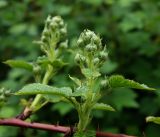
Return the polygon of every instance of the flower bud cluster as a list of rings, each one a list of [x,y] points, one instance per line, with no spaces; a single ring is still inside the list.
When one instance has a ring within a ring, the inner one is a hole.
[[[101,41],[100,37],[96,35],[93,31],[88,30],[84,30],[84,32],[82,32],[77,42],[78,47],[83,48],[85,48],[86,51],[92,52],[92,51],[94,52],[98,49],[102,47]]]
[[[92,31],[88,30],[84,30],[81,34],[77,42],[77,46],[79,47],[80,51],[75,57],[75,61],[79,64],[81,63],[82,64],[88,64],[88,62],[92,62],[94,66],[100,67],[103,63],[103,62],[107,60],[108,56],[108,54],[106,50],[106,47],[103,48],[100,37],[97,35]]]
[[[3,88],[1,88],[0,91],[0,102],[5,102],[7,98],[10,94],[10,90],[6,90]]]
[[[60,16],[56,16],[52,18],[53,17],[49,16],[48,17],[46,20],[44,29],[42,33],[41,40],[42,43],[45,44],[53,44],[54,41],[56,44],[61,42],[65,40],[66,38],[67,32],[66,25],[63,20]]]

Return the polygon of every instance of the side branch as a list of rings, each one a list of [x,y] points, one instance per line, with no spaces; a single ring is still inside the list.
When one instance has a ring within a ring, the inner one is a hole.
[[[19,127],[30,128],[43,130],[57,132],[66,134],[65,133],[72,131],[71,130],[71,128],[69,127],[54,125],[46,124],[38,123],[34,123],[26,122],[22,120],[14,118],[10,118],[12,119],[0,119],[0,125],[5,126],[14,126]],[[116,134],[101,132],[97,132],[96,135],[98,137],[133,137],[135,136],[131,136],[120,134]]]

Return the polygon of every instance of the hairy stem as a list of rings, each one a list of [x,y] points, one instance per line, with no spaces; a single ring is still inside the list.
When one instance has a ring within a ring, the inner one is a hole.
[[[42,82],[42,84],[48,84],[49,81],[52,75],[53,71],[53,67],[50,65],[48,65],[48,67]],[[42,98],[42,96],[43,95],[40,94],[36,95],[36,96],[30,107],[31,109],[31,110],[35,111],[36,110],[37,112],[38,108],[37,110],[36,107],[40,102]],[[39,108],[41,108],[40,106]]]

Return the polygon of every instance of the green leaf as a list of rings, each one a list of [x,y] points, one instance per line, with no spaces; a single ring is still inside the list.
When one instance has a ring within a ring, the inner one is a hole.
[[[23,87],[23,88],[14,94],[19,95],[31,95],[38,94],[53,95],[57,95],[65,97],[69,97],[72,93],[72,92],[71,88],[67,87],[64,87],[60,88],[49,86],[44,84],[36,83],[32,83],[34,84],[29,84]]]
[[[75,97],[81,96],[82,97],[86,97],[86,92],[87,94],[88,88],[86,86],[82,86],[77,88],[76,87],[75,92],[72,93],[72,96]]]
[[[100,103],[96,103],[93,107],[93,109],[102,110],[111,111],[115,111],[115,109],[109,105],[108,104]]]
[[[43,95],[44,98],[49,102],[55,103],[59,102],[63,100],[63,97],[58,95],[53,95],[55,96],[48,94],[50,95]]]
[[[10,66],[11,67],[20,68],[25,69],[31,71],[33,70],[33,66],[29,63],[25,61],[19,60],[8,60],[4,62],[6,64]]]
[[[122,76],[120,75],[114,75],[110,77],[109,76],[108,82],[109,80],[109,84],[111,88],[124,87],[132,88],[146,90],[156,90],[153,88],[149,88],[147,85],[143,84],[139,84],[139,83],[132,80],[126,79]]]
[[[81,70],[83,75],[87,78],[95,77],[93,78],[95,78],[100,76],[101,74],[96,70],[92,71],[92,70],[87,68],[86,70],[86,68]]]
[[[81,86],[81,82],[78,78],[74,77],[71,77],[69,74],[69,78],[75,83],[79,86]]]
[[[136,101],[137,94],[130,89],[126,88],[116,88],[118,89],[114,89],[114,91],[110,93],[110,96],[109,94],[107,99],[109,103],[110,104],[115,105],[113,106],[117,109],[116,110],[120,111],[124,108],[138,108],[139,106],[139,105]]]
[[[109,74],[116,70],[116,69],[118,66],[119,65],[115,62],[113,62],[109,60],[107,60],[102,66],[100,69],[101,73]]]
[[[149,117],[146,118],[146,122],[152,122],[158,124],[160,124],[160,117],[147,116]]]
[[[66,62],[65,64],[62,60],[56,59],[58,60],[53,60],[55,61],[51,62],[51,66],[52,64],[54,68],[59,69],[60,69],[66,65],[68,64]]]
[[[19,35],[27,31],[28,27],[29,27],[28,24],[24,23],[20,23],[20,24],[13,25],[9,30],[9,32],[13,35]]]

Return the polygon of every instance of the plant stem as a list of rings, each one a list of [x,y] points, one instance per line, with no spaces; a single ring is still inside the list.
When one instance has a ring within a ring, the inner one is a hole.
[[[23,127],[26,128],[38,129],[48,131],[63,133],[71,132],[72,131],[70,127],[61,126],[57,125],[45,124],[41,123],[37,123],[31,122],[33,123],[27,122],[19,119],[13,118],[9,118],[11,119],[0,119],[0,125],[7,126]],[[122,134],[114,134],[110,133],[102,132],[97,131],[96,133],[96,137],[136,137],[134,136],[130,136]]]
[[[49,81],[51,76],[52,76],[53,71],[53,67],[49,64],[47,70],[43,79],[42,84],[48,84]],[[40,94],[36,95],[36,96],[32,103],[30,107],[33,112],[37,111],[39,109],[36,109],[36,107],[40,102],[43,97],[41,94]],[[39,108],[41,108],[40,106]]]

